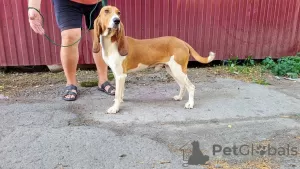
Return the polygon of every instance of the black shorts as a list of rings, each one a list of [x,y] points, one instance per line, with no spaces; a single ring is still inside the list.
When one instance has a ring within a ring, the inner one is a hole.
[[[102,7],[102,2],[98,3],[97,7],[96,8],[93,12],[90,19],[90,14],[93,9],[94,9],[96,4],[91,5],[87,5],[78,3],[68,0],[52,0],[54,7],[56,19],[57,24],[61,31],[74,28],[82,28],[82,16],[85,16],[85,19],[87,28],[90,28],[90,30],[94,28],[94,21],[97,17]],[[91,23],[91,28],[90,25],[90,21]]]

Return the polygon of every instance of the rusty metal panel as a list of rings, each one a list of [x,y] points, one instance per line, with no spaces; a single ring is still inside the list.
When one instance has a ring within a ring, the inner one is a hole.
[[[237,56],[242,59],[251,56],[256,59],[261,59],[267,56],[279,57],[289,55],[295,55],[299,48],[299,18],[300,0],[150,0],[127,0],[126,3],[122,0],[113,0],[109,2],[114,4],[121,10],[123,14],[122,18],[125,25],[127,35],[137,38],[150,38],[168,35],[175,36],[184,40],[196,49],[200,55],[206,56],[210,51],[214,51],[218,54],[216,59],[221,60]]]
[[[235,56],[240,58],[244,58],[251,55],[256,59],[262,59],[268,56],[279,57],[289,55],[294,55],[298,52],[300,47],[299,42],[299,19],[300,0],[125,0],[108,0],[108,4],[117,6],[122,11],[122,19],[126,30],[126,34],[135,38],[151,38],[168,35],[178,37],[189,43],[201,55],[205,56],[211,51],[215,51],[217,55],[217,60],[223,60]],[[59,54],[61,49],[53,45],[46,39],[42,36],[36,34],[29,28],[27,13],[27,0],[0,0],[0,66],[27,65],[36,65],[59,64],[60,60]],[[45,30],[54,41],[60,43],[61,40],[59,31],[56,23],[51,0],[42,1],[42,12],[45,17]],[[80,43],[79,48],[79,64],[94,64],[91,49],[92,45],[91,38],[83,33],[83,38]]]

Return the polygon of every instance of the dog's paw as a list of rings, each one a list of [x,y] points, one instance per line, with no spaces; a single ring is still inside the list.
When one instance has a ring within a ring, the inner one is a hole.
[[[115,106],[113,106],[111,107],[107,110],[108,115],[109,114],[116,114],[119,110],[119,108]]]
[[[174,96],[173,99],[177,101],[181,101],[182,99],[183,98],[178,95]]]
[[[194,107],[194,103],[192,102],[188,102],[185,104],[185,108],[188,109],[192,109]]]

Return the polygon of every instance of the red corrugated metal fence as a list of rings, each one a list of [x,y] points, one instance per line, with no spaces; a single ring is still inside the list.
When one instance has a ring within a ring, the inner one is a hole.
[[[167,35],[171,35],[176,36],[186,41],[190,44],[202,55],[206,56],[211,50],[216,52],[218,60],[228,59],[233,56],[239,56],[240,59],[252,55],[256,60],[268,56],[277,57],[296,54],[299,49],[299,24],[300,18],[299,14],[300,4],[300,0],[108,0],[108,4],[115,5],[121,10],[123,23],[124,23],[127,35],[137,38],[150,38]],[[36,34],[29,28],[27,13],[27,0],[0,0],[0,66],[29,65],[39,65],[60,64],[59,53],[60,49],[49,42],[42,36]],[[45,17],[45,30],[56,42],[60,43],[60,33],[56,25],[52,4],[51,0],[44,0],[42,3],[42,12]],[[93,64],[91,48],[92,44],[91,38],[84,36],[80,44],[80,64]]]

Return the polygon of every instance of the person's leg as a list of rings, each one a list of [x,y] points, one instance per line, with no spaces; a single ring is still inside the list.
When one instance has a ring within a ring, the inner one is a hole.
[[[77,43],[72,46],[68,47],[61,47],[60,53],[61,61],[66,79],[66,86],[68,86],[72,85],[77,86],[76,73],[79,56],[78,47],[78,43]],[[81,34],[81,29],[79,28],[75,28],[73,29],[68,29],[61,32],[62,41],[62,45],[65,45],[72,44],[80,38]],[[75,99],[76,95],[72,94],[66,94],[64,97],[68,99]],[[71,91],[76,93],[78,92],[74,89]]]
[[[83,14],[81,8],[81,4],[75,3],[71,1],[67,1],[53,0],[56,18],[57,23],[61,31],[61,35],[62,43],[60,43],[64,46],[72,44],[80,39],[81,35],[82,17]],[[65,100],[71,101],[76,100],[77,92],[77,86],[76,73],[79,55],[78,48],[78,43],[68,47],[61,47],[60,54],[61,61],[66,79],[66,85],[65,92],[63,98]]]
[[[101,54],[101,50],[99,53],[93,53],[94,62],[95,62],[97,70],[98,78],[98,83],[99,89],[111,95],[114,95],[115,93],[115,89],[108,81],[108,67],[104,61]],[[90,28],[90,34],[93,42],[94,38],[94,21],[97,17],[102,7],[102,5],[103,4],[99,3],[96,8],[96,10],[95,7],[95,5],[85,5],[84,9],[83,9],[86,21],[86,24],[87,28]],[[90,14],[93,9],[95,10],[93,12],[90,19]]]

